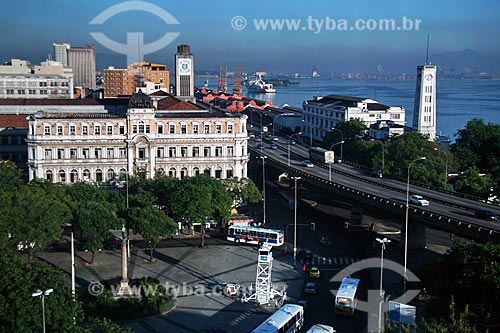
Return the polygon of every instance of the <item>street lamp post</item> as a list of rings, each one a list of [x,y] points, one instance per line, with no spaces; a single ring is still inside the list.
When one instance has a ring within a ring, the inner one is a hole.
[[[301,179],[301,177],[292,177],[290,178],[294,180],[295,189],[294,187],[294,236],[293,255],[293,259],[294,267],[296,263],[297,247],[297,181]]]
[[[288,166],[290,166],[290,145],[292,137],[297,135],[301,135],[303,133],[301,132],[297,132],[299,133],[295,133],[291,135],[290,136],[288,140]]]
[[[385,238],[381,239],[377,238],[376,239],[377,242],[381,243],[381,255],[380,276],[380,290],[379,297],[380,295],[379,306],[378,327],[378,333],[382,332],[382,313],[381,309],[383,301],[384,301],[383,284],[383,264],[384,252],[386,245],[387,244],[391,242],[389,239]]]
[[[43,291],[39,289],[34,293],[33,292],[32,297],[40,297],[41,295],[42,305],[42,323],[43,333],[47,332],[46,331],[45,324],[45,312],[44,301],[44,297],[49,295],[49,294],[53,292],[53,290],[52,288],[45,291]]]
[[[265,175],[265,159],[268,157],[264,155],[259,156],[262,160],[262,170],[263,176],[262,180],[263,184],[262,183],[263,189],[263,224],[265,227],[266,223],[266,194]]]
[[[344,142],[345,141],[342,141],[338,142],[334,144],[333,143],[329,150],[331,151],[335,145],[341,144],[341,148],[342,146]],[[329,164],[329,181],[333,180],[331,178],[331,168],[332,160]],[[341,159],[342,161],[342,156]]]
[[[447,152],[437,148],[434,148],[435,151],[442,152],[444,155],[445,153],[445,170],[444,185],[445,189],[447,189],[447,185],[448,171],[448,154]]]
[[[406,203],[405,224],[405,232],[404,253],[404,282],[403,280],[404,286],[404,292],[406,292],[407,268],[407,263],[408,241],[408,223],[409,201],[409,192],[410,170],[413,163],[421,160],[425,160],[427,158],[425,157],[420,157],[418,158],[413,160],[409,163],[407,171],[407,177],[406,198]]]
[[[344,138],[343,133],[340,129],[334,128],[331,129],[339,132],[340,132],[341,136],[341,149],[340,158],[342,162],[343,160],[343,148]]]

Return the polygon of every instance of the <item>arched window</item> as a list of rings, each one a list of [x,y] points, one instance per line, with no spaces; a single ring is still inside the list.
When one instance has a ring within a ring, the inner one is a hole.
[[[183,179],[187,177],[188,175],[188,169],[186,167],[182,167],[184,168],[181,168],[180,174],[180,178]]]
[[[126,169],[122,168],[119,171],[119,176],[120,180],[122,180],[126,179],[126,173],[127,175]]]
[[[96,181],[98,182],[102,182],[103,180],[103,173],[101,169],[97,169],[95,173],[96,175]]]
[[[83,172],[83,180],[85,181],[89,181],[90,179],[90,171],[88,169],[84,169]]]
[[[194,167],[193,170],[193,176],[198,176],[200,173],[200,171],[198,167]]]
[[[232,178],[234,175],[233,169],[230,165],[228,168],[227,166],[226,173],[226,178]]]
[[[70,172],[70,182],[73,183],[78,181],[78,171],[76,169],[72,169]]]
[[[108,169],[107,174],[107,180],[113,180],[115,177],[115,173],[113,169]]]
[[[219,166],[217,166],[215,170],[215,178],[220,179],[222,175],[222,168]]]
[[[211,171],[210,167],[206,167],[204,170],[204,174],[210,176],[211,172]]]
[[[139,121],[138,126],[138,133],[145,133],[145,126],[143,121]]]
[[[172,167],[172,168],[169,169],[169,177],[175,178],[176,176],[176,169]]]
[[[59,182],[63,182],[62,183],[66,182],[66,178],[65,171],[63,170],[59,170],[58,174],[59,178]]]
[[[161,167],[160,167],[156,169],[156,175],[161,176],[165,175],[165,170]]]
[[[46,173],[46,180],[52,182],[53,182],[53,172],[51,170],[47,170]]]

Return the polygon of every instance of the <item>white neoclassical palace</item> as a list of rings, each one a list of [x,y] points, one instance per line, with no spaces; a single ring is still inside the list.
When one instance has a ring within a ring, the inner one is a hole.
[[[216,178],[246,177],[248,160],[246,119],[244,115],[215,112],[203,109],[194,104],[169,96],[155,102],[146,94],[139,92],[131,97],[126,114],[114,114],[106,112],[82,113],[61,112],[55,113],[41,111],[29,116],[28,151],[29,179],[43,178],[53,182],[70,183],[80,181],[104,182],[138,172],[142,172],[150,179],[160,172],[172,177],[182,178],[204,173]]]

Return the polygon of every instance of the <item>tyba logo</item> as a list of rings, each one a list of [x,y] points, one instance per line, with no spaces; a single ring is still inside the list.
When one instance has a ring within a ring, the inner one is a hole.
[[[105,47],[113,51],[127,56],[127,64],[139,61],[143,61],[143,56],[160,50],[168,45],[177,38],[180,33],[176,32],[167,32],[162,37],[151,43],[144,44],[144,32],[127,32],[127,40],[126,44],[119,43],[111,39],[101,32],[91,32],[90,35],[99,43]],[[150,13],[160,18],[167,24],[180,24],[169,12],[153,4],[142,1],[127,1],[108,8],[92,19],[88,24],[98,25],[102,25],[109,19],[118,14],[131,11],[142,11]]]

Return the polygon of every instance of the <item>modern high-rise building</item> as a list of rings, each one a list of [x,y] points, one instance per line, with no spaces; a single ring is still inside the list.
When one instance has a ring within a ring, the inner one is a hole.
[[[178,98],[194,101],[194,58],[190,51],[190,45],[179,45],[176,52],[174,61],[175,65],[175,91]]]
[[[417,67],[417,71],[416,88],[414,105],[413,126],[413,130],[419,133],[429,136],[429,140],[434,140],[436,137],[436,66],[428,63]]]
[[[105,97],[115,97],[121,95],[131,95],[135,93],[137,88],[144,88],[152,82],[154,90],[163,90],[167,92],[169,91],[170,81],[170,73],[165,64],[157,64],[149,62],[137,62],[128,65],[127,69],[116,69],[113,67],[104,70],[103,84]],[[140,89],[144,91],[148,89]]]
[[[73,69],[74,79],[74,86],[77,87],[96,89],[96,70],[95,47],[94,45],[88,45],[85,47],[72,47],[67,43],[53,43],[55,60],[61,63],[65,67],[69,67]]]
[[[66,43],[53,43],[54,51],[54,60],[61,63],[64,67],[68,67],[68,61],[67,50],[71,47],[70,44]]]

